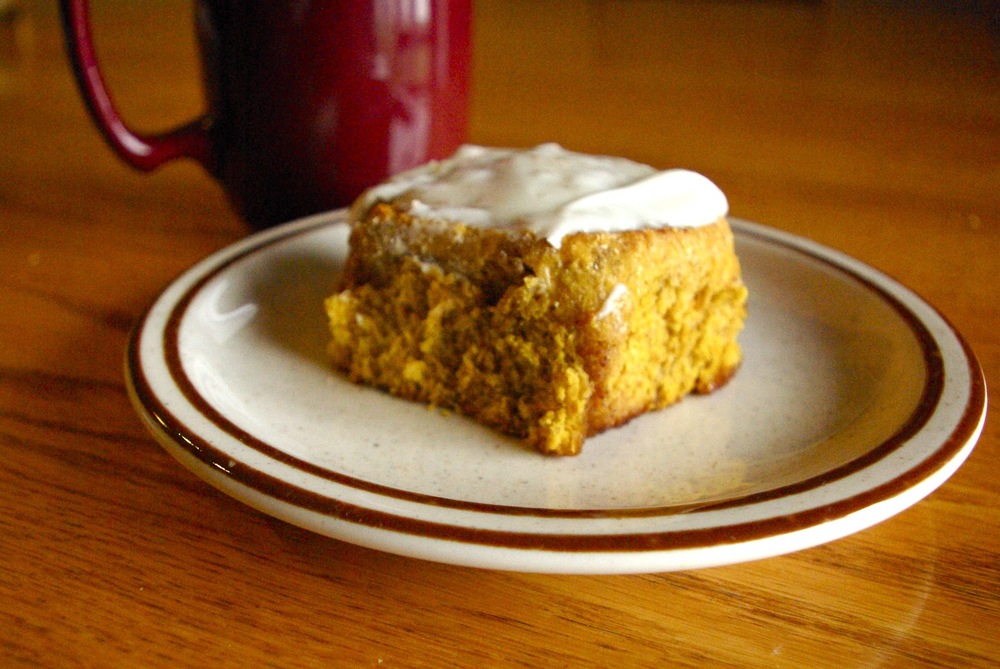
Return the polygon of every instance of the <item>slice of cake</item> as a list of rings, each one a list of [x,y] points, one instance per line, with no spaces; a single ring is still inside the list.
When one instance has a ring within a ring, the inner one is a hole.
[[[726,382],[741,362],[737,336],[744,322],[746,298],[722,192],[705,177],[682,169],[663,172],[623,159],[572,153],[553,144],[526,151],[466,146],[450,158],[399,175],[362,195],[351,210],[352,231],[341,291],[325,301],[332,335],[330,352],[334,365],[354,380],[402,397],[457,411],[550,454],[576,455],[587,437],[679,400],[690,392],[706,393]]]

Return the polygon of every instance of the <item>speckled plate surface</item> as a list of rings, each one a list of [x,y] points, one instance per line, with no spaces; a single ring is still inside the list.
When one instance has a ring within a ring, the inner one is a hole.
[[[731,383],[710,396],[694,397],[588,440],[578,458],[548,458],[457,415],[446,415],[351,384],[330,370],[324,357],[327,334],[322,299],[332,292],[346,251],[347,231],[339,211],[261,232],[211,256],[184,274],[163,293],[134,332],[125,360],[130,399],[157,440],[184,465],[216,488],[266,513],[334,538],[418,558],[496,569],[569,573],[649,572],[705,567],[768,557],[813,546],[866,528],[907,508],[942,484],[972,451],[986,416],[986,390],[982,372],[963,339],[939,313],[901,285],[856,260],[812,242],[748,222],[732,221],[750,297],[748,325],[741,337],[746,361]]]

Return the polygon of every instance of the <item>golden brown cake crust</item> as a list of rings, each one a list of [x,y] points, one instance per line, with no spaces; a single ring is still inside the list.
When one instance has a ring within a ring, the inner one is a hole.
[[[741,281],[731,231],[724,218],[704,227],[568,235],[558,249],[528,231],[471,228],[458,223],[422,220],[379,203],[354,225],[341,291],[326,301],[332,336],[330,351],[334,364],[356,381],[382,388],[400,397],[457,410],[550,454],[578,454],[586,437],[672,403],[691,392],[709,392],[733,374],[741,359],[736,337],[744,321],[746,291]]]

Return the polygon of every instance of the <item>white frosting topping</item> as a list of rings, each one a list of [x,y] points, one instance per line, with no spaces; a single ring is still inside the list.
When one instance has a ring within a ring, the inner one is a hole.
[[[479,227],[520,227],[533,231],[558,248],[564,236],[578,232],[614,231],[666,227],[685,228],[710,224],[728,213],[728,201],[720,189],[705,176],[686,170],[676,169],[659,172],[649,166],[621,158],[574,153],[552,143],[529,149],[502,149],[465,145],[450,158],[405,172],[366,192],[359,203],[366,209],[377,201],[386,201],[421,217],[456,221]]]
[[[596,320],[600,320],[618,312],[622,300],[629,292],[628,288],[623,283],[617,283],[613,288],[595,317]]]

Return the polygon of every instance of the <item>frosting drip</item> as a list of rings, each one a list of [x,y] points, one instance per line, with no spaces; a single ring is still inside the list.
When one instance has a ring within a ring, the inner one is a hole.
[[[479,227],[520,227],[528,229],[558,247],[565,236],[578,232],[616,231],[666,227],[695,227],[710,224],[729,213],[727,199],[720,189],[706,177],[688,170],[675,169],[659,172],[652,167],[622,158],[589,155],[568,151],[555,144],[544,144],[531,149],[502,149],[468,145],[461,148],[450,158],[405,172],[366,192],[358,203],[364,210],[379,201],[390,202],[416,216],[456,221]]]

